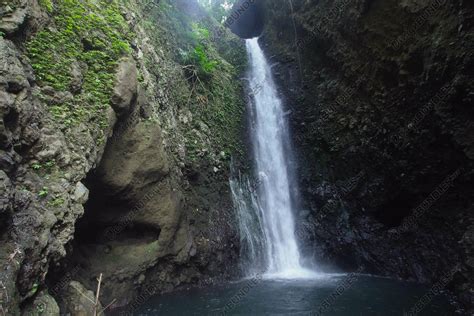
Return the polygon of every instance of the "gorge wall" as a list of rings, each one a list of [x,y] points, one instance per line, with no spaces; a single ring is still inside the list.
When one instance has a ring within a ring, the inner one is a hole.
[[[192,284],[206,285],[236,276],[239,245],[228,182],[231,156],[242,166],[246,156],[242,130],[245,105],[240,77],[246,67],[244,42],[208,17],[193,0],[0,0],[0,314],[27,314],[91,313],[94,307],[83,294],[93,299],[98,276],[102,274],[101,303],[113,307],[127,306],[129,313],[152,294]],[[243,38],[259,34],[285,102],[295,144],[299,187],[303,204],[298,208],[297,235],[304,252],[321,266],[328,265],[347,271],[364,267],[366,272],[435,284],[448,277],[447,287],[466,310],[473,310],[473,179],[474,140],[473,85],[473,43],[474,3],[461,0],[446,1],[438,0],[241,0],[252,4],[227,25]],[[249,93],[259,93],[258,85]]]
[[[243,42],[207,16],[194,1],[104,1],[1,0],[0,5],[0,199],[0,312],[7,314],[35,314],[82,313],[91,314],[93,306],[81,293],[93,298],[98,276],[103,273],[101,292],[102,305],[137,307],[145,295],[174,289],[182,284],[210,284],[216,279],[235,276],[239,242],[235,228],[228,182],[231,155],[238,161],[245,155],[240,139],[244,105],[239,77],[246,64]]]
[[[363,265],[367,272],[434,284],[448,275],[450,281],[447,289],[452,290],[467,309],[473,309],[474,260],[473,253],[473,161],[474,157],[473,90],[473,43],[474,4],[466,1],[380,0],[333,1],[325,0],[264,1],[265,28],[260,40],[274,63],[273,69],[287,105],[297,150],[298,170],[302,200],[307,203],[301,207],[298,233],[302,247],[321,265],[331,263],[347,271]]]

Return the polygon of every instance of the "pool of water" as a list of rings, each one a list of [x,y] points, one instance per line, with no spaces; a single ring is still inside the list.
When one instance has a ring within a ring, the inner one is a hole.
[[[403,315],[417,309],[417,315],[456,315],[447,298],[441,295],[422,300],[425,295],[429,293],[430,289],[419,285],[385,278],[373,277],[364,275],[340,274],[312,280],[270,280],[257,277],[239,282],[203,289],[195,289],[180,291],[153,297],[132,314],[137,315],[287,315]]]

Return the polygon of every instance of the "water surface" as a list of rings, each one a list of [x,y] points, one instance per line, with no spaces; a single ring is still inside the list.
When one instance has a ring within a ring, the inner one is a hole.
[[[410,310],[430,289],[419,285],[390,279],[358,275],[341,275],[313,280],[280,280],[250,279],[235,283],[204,289],[194,289],[153,297],[133,315],[282,315],[320,315],[318,311],[325,315],[402,315]],[[439,295],[432,300],[418,315],[455,315],[454,311],[446,297]]]

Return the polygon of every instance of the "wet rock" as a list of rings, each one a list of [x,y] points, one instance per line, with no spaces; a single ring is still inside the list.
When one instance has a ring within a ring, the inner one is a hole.
[[[55,158],[61,154],[64,150],[64,145],[65,143],[58,134],[53,134],[47,135],[47,134],[43,134],[42,139],[43,147],[42,145],[43,150],[41,150],[36,154],[37,158],[41,161],[45,161],[51,160]],[[44,133],[48,133],[50,131],[42,131]]]
[[[468,188],[473,187],[473,149],[474,139],[471,109],[473,84],[472,75],[466,67],[473,66],[465,42],[471,41],[472,25],[466,22],[472,19],[472,6],[460,2],[458,6],[407,0],[400,2],[361,3],[320,1],[294,1],[294,19],[287,19],[287,11],[274,1],[265,1],[266,25],[260,40],[268,56],[273,56],[276,81],[292,114],[289,118],[297,150],[297,177],[306,209],[311,210],[307,225],[314,228],[315,235],[303,242],[306,253],[315,254],[316,261],[324,261],[348,270],[363,266],[376,273],[434,284],[448,271],[458,264],[462,267],[460,274],[472,274],[471,255],[466,237],[472,218],[473,195]],[[464,170],[449,189],[420,218],[416,218],[417,227],[407,232],[399,227],[447,176],[462,166]],[[450,285],[464,304],[472,310],[472,278],[457,275]],[[367,175],[352,187],[343,183],[362,171]],[[416,25],[419,29],[436,28],[436,33],[409,32]],[[417,25],[417,17],[430,13],[430,20]],[[334,195],[332,188],[342,184]],[[465,32],[456,32],[461,24]]]

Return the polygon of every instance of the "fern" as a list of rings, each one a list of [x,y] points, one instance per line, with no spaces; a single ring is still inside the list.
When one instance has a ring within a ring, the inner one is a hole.
[[[215,69],[217,65],[217,61],[211,60],[209,59],[207,54],[203,45],[200,44],[195,47],[194,52],[194,57],[199,67],[204,73],[209,74]]]

